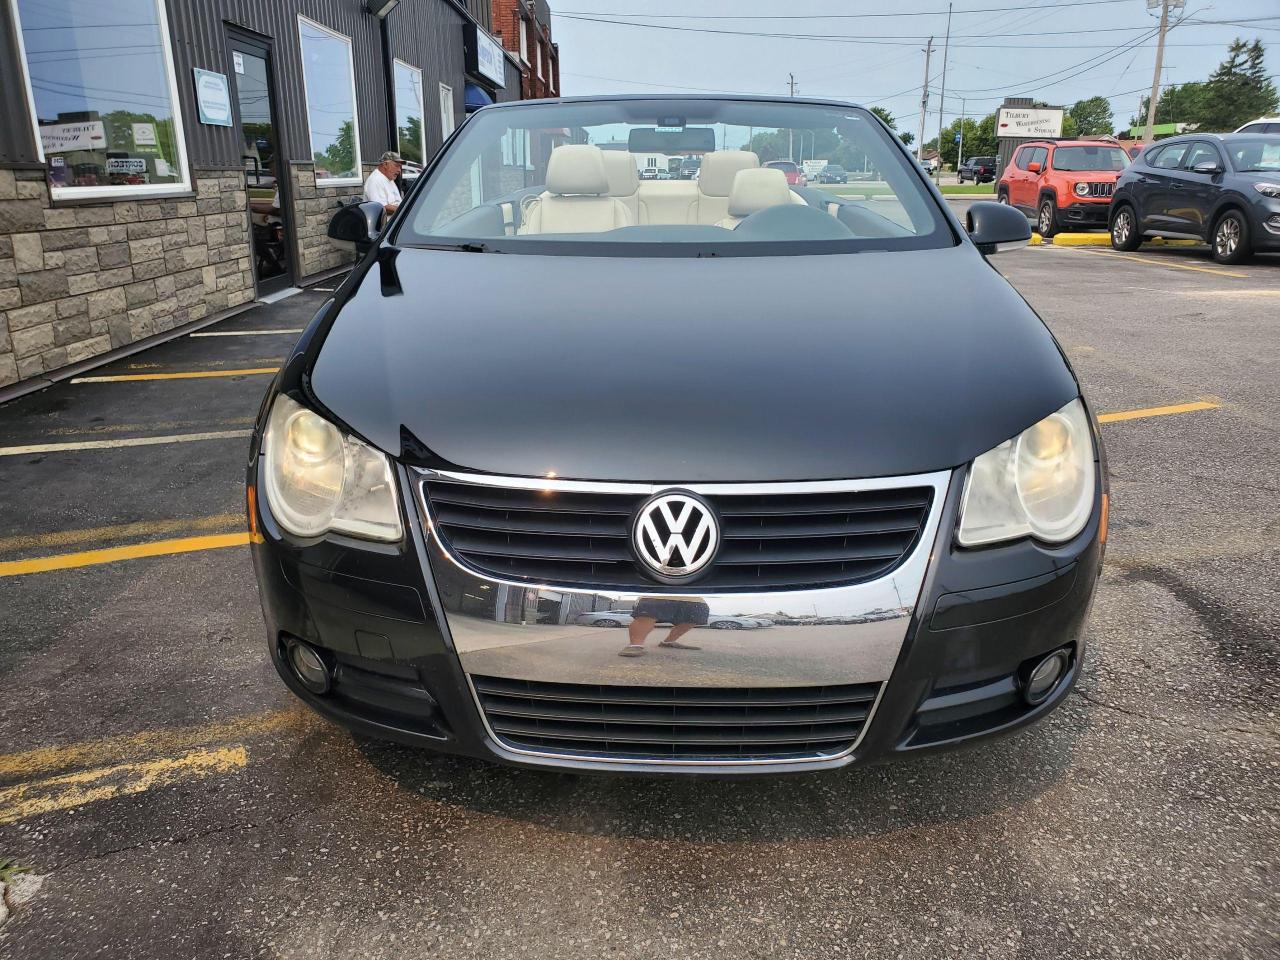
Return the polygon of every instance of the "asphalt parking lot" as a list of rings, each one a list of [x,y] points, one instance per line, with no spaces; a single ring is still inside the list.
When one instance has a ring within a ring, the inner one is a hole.
[[[326,293],[309,291],[0,407],[0,880],[9,861],[28,868],[6,890],[0,954],[17,957],[746,957],[1255,958],[1279,956],[1280,695],[1280,259],[1220,268],[1195,249],[1110,250],[1032,247],[993,260],[1051,326],[1106,420],[1113,524],[1082,683],[1059,711],[1026,732],[959,752],[798,779],[747,782],[615,780],[516,771],[357,740],[298,707],[270,667],[242,519],[246,436],[271,372]]]

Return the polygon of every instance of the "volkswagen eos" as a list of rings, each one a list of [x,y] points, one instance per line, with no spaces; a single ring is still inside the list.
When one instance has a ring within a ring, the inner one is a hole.
[[[986,258],[1030,238],[1025,217],[996,203],[973,203],[962,225],[891,131],[866,109],[838,102],[703,97],[617,97],[517,103],[481,108],[451,138],[386,225],[377,205],[352,205],[334,215],[329,236],[358,244],[362,259],[308,326],[262,402],[248,464],[249,521],[271,657],[286,686],[317,711],[360,733],[511,764],[590,771],[754,774],[808,771],[956,745],[1030,724],[1062,702],[1079,673],[1108,520],[1104,456],[1094,417],[1054,336]],[[792,185],[774,163],[800,142],[817,158],[872,177],[836,191]],[[698,179],[640,180],[652,155],[700,160]],[[718,615],[776,624],[769,630],[711,630]],[[592,611],[626,614],[626,633],[593,621]]]

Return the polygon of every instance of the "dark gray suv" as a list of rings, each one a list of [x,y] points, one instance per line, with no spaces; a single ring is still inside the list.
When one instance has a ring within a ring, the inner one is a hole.
[[[1195,134],[1164,140],[1147,149],[1119,178],[1109,213],[1112,247],[1128,252],[1137,249],[1144,239],[1156,236],[1202,240],[1211,244],[1213,259],[1225,264],[1241,263],[1257,252],[1280,252],[1280,134]]]

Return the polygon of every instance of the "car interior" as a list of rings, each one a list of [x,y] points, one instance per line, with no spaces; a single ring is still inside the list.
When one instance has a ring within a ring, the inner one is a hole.
[[[788,185],[784,171],[761,164],[758,154],[743,150],[717,150],[703,154],[697,180],[641,180],[635,154],[624,150],[605,150],[590,144],[564,144],[550,151],[543,186],[524,188],[468,211],[434,231],[443,236],[554,236],[561,238],[626,230],[626,240],[661,242],[692,240],[703,242],[731,239],[822,239],[910,237],[914,232],[857,200]],[[760,220],[760,215],[776,206],[794,211]],[[769,229],[767,235],[751,228],[757,223]],[[724,232],[745,230],[732,238]],[[711,228],[694,232],[687,228]]]

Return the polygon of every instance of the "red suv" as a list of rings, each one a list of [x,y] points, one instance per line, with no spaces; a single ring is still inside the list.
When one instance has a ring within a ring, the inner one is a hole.
[[[778,169],[783,172],[789,185],[794,186],[807,186],[807,179],[801,167],[795,162],[784,160],[766,162],[763,167]]]
[[[1122,146],[1108,142],[1081,140],[1047,140],[1024,143],[1018,147],[997,186],[998,202],[1012,204],[1034,219],[1039,233],[1047,238],[1062,230],[1084,227],[1105,229],[1108,225],[1108,209],[1117,179],[1130,160]]]

